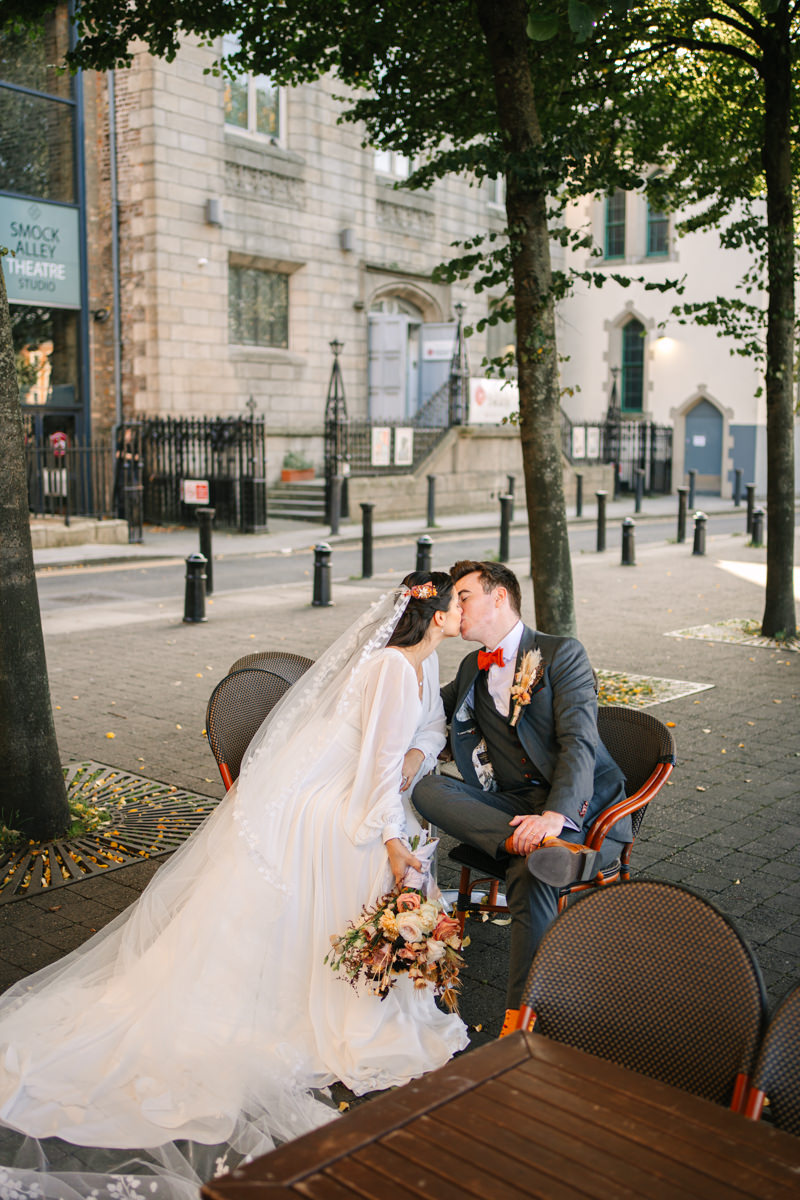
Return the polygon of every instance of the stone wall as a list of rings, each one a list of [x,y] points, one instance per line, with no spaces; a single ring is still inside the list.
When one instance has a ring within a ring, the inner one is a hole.
[[[483,512],[496,508],[499,516],[499,497],[508,491],[508,475],[514,475],[517,500],[524,506],[524,484],[519,434],[513,427],[471,427],[452,428],[432,453],[412,474],[400,476],[376,476],[351,478],[349,482],[350,517],[359,520],[361,502],[375,503],[374,521],[419,517],[424,523],[427,513],[427,475],[436,475],[436,513],[443,515]],[[595,490],[613,488],[613,470],[612,466],[582,466],[584,503],[588,503]],[[575,504],[575,481],[573,468],[564,460],[564,480],[567,505]]]

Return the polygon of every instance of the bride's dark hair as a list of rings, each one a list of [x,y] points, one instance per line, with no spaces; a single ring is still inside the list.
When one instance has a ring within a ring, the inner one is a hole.
[[[389,646],[407,647],[418,644],[425,635],[435,612],[449,610],[455,584],[449,573],[443,572],[423,572],[415,571],[406,576],[402,582],[403,586],[413,588],[430,583],[436,588],[436,595],[428,599],[417,599],[412,595],[388,643]]]

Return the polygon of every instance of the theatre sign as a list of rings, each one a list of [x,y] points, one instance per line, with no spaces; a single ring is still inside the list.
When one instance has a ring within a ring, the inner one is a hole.
[[[78,208],[0,195],[0,245],[9,251],[1,260],[10,303],[74,309],[80,308],[80,266]]]

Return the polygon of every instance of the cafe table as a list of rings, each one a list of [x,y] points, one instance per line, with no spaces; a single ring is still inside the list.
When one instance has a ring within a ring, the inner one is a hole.
[[[582,1051],[532,1033],[520,1032],[462,1055],[441,1069],[362,1105],[338,1119],[203,1187],[203,1200],[288,1200],[289,1196],[325,1200],[405,1200],[409,1197],[460,1200],[474,1196],[497,1200],[646,1197],[650,1200],[738,1200],[743,1197],[778,1200],[800,1195],[800,1140],[763,1122],[755,1123],[725,1108]]]

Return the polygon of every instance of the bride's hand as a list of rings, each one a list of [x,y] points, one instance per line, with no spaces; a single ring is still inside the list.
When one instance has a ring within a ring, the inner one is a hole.
[[[390,866],[395,880],[395,884],[399,886],[402,882],[408,868],[412,867],[418,870],[422,869],[420,862],[400,838],[391,838],[385,844]]]
[[[413,747],[406,752],[403,760],[402,773],[400,792],[406,791],[419,770],[424,760],[424,753],[418,749]]]

